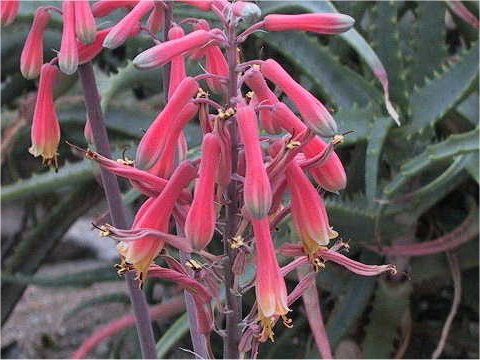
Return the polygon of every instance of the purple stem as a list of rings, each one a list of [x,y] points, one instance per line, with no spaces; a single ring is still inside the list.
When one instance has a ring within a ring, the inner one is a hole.
[[[317,347],[323,359],[333,359],[331,349],[325,327],[320,307],[319,296],[315,281],[303,292],[302,297],[308,321]],[[299,281],[308,274],[304,267],[299,267],[297,270]]]
[[[224,252],[227,256],[224,272],[224,277],[226,292],[226,303],[228,311],[226,315],[226,336],[224,340],[224,358],[233,359],[239,358],[239,345],[241,337],[241,329],[239,325],[242,319],[242,298],[235,286],[235,276],[232,269],[237,252],[237,250],[230,247],[230,239],[235,236],[237,225],[237,217],[239,212],[238,203],[238,199],[237,182],[233,179],[228,186],[227,193],[228,204],[226,206],[226,225],[223,238],[224,248]],[[226,50],[227,61],[229,70],[229,80],[227,86],[227,100],[228,106],[235,106],[235,99],[238,94],[237,51],[235,21],[232,10],[230,16],[226,23],[228,44]],[[237,125],[236,121],[232,121],[230,125],[231,144],[232,154],[232,174],[237,173],[237,154],[238,150],[237,131]]]
[[[96,149],[98,153],[108,158],[111,158],[111,153],[110,146],[102,112],[92,64],[89,62],[78,67],[78,71],[83,89],[85,104],[93,135]],[[151,319],[144,293],[139,289],[139,285],[133,272],[128,272],[125,276],[129,291],[130,298],[133,308],[136,321],[136,326],[143,358],[151,359],[156,357],[155,343],[151,323]],[[112,222],[114,226],[124,229],[128,227],[126,212],[121,197],[120,189],[116,176],[105,169],[101,168],[101,175],[103,187],[107,201]]]

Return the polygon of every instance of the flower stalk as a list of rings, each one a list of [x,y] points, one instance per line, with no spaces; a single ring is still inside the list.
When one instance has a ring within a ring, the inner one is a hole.
[[[78,70],[83,90],[86,108],[92,130],[96,148],[99,153],[107,158],[111,158],[111,152],[107,133],[100,105],[98,92],[94,75],[92,63],[87,63],[79,66]],[[151,319],[148,309],[146,299],[144,294],[140,289],[137,281],[133,272],[128,272],[125,276],[136,320],[136,325],[143,358],[156,358],[155,345],[151,323]],[[127,228],[128,224],[124,204],[123,206],[119,185],[116,176],[102,168],[101,173],[102,183],[113,224],[117,227],[122,228]]]

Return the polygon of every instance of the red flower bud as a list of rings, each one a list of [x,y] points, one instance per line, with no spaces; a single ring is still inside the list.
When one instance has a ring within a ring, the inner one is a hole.
[[[3,26],[7,26],[12,23],[15,19],[17,15],[19,6],[19,1],[17,0],[2,0],[1,3],[1,25]]]
[[[60,49],[58,56],[58,63],[61,71],[68,75],[75,73],[78,67],[78,52],[75,31],[75,1],[71,0],[64,0],[62,5],[63,17],[63,30]]]
[[[329,112],[322,103],[298,83],[273,59],[269,59],[262,63],[261,70],[264,76],[280,87],[295,104],[307,126],[321,136],[328,137],[335,135],[337,131],[337,125]]]
[[[172,58],[171,63],[170,77],[168,93],[168,98],[170,99],[178,86],[181,82],[186,76],[185,65],[185,60],[183,55],[179,55]],[[175,25],[171,27],[168,33],[168,40],[172,40],[179,39],[185,36],[183,29],[179,25]]]
[[[326,209],[322,199],[314,187],[295,161],[292,161],[288,166],[286,172],[286,176],[291,195],[291,207],[293,224],[298,234],[304,245],[305,252],[309,254],[314,254],[320,249],[328,244],[330,239],[337,238],[338,234],[330,228]]]
[[[247,71],[244,78],[246,83],[254,93],[254,100],[257,105],[271,105],[275,104],[279,101],[275,94],[269,88],[262,74],[256,66]],[[263,129],[272,134],[278,134],[281,132],[281,128],[276,122],[274,118],[273,118],[269,109],[259,109],[259,120]]]
[[[344,168],[337,154],[333,152],[324,163],[309,170],[312,175],[320,186],[328,191],[334,192],[345,188],[347,179]],[[305,124],[284,104],[279,102],[272,108],[272,115],[283,129],[293,134],[302,133],[306,128]],[[313,157],[323,152],[329,146],[317,136],[307,143],[303,149],[304,154],[309,158]]]
[[[155,34],[162,30],[162,26],[163,26],[165,19],[165,8],[163,3],[159,2],[155,2],[155,6],[147,21],[147,27],[149,31]]]
[[[92,5],[92,12],[95,17],[104,17],[108,15],[117,9],[124,7],[132,7],[136,5],[140,0],[99,0]]]
[[[141,0],[135,6],[128,14],[113,27],[103,42],[103,46],[110,49],[114,49],[120,46],[127,40],[131,33],[133,28],[138,28],[140,19],[155,6],[152,0]]]
[[[20,66],[22,74],[26,79],[34,79],[40,74],[40,70],[43,64],[43,35],[51,17],[48,11],[45,7],[39,7],[36,11],[31,28],[22,51],[20,62]]]
[[[181,38],[174,40],[164,42],[149,49],[141,53],[134,58],[133,62],[136,67],[142,69],[149,69],[165,65],[167,63],[174,57],[201,47],[214,40],[221,40],[223,32],[217,29],[214,29],[209,31],[201,30],[194,31],[191,33]]]
[[[139,210],[135,218],[132,229],[152,229],[167,233],[168,231],[170,218],[175,204],[182,191],[196,175],[196,169],[188,162],[183,162],[176,170],[164,190],[158,197],[148,199]],[[117,246],[120,253],[128,263],[132,263],[142,280],[142,275],[146,273],[151,263],[163,248],[165,242],[153,236],[146,236],[140,239],[126,243],[121,241]]]
[[[161,153],[166,140],[162,133],[165,129],[165,124],[174,119],[179,109],[182,109],[192,98],[198,92],[198,83],[193,77],[186,77],[181,83],[167,104],[150,126],[140,142],[137,149],[136,166],[141,169],[146,170],[150,169],[157,161]]]
[[[259,316],[263,329],[261,337],[261,341],[265,341],[269,337],[273,340],[273,331],[272,329],[274,316],[284,316],[288,313],[287,294],[286,286],[278,264],[271,236],[268,218],[261,219],[251,219],[255,238],[256,252],[256,295],[258,306]]]
[[[354,24],[355,20],[351,17],[347,15],[336,13],[311,13],[309,14],[289,15],[275,14],[267,15],[264,19],[265,24],[264,26],[266,30],[271,31],[296,30],[313,32],[321,34],[338,34],[349,30]]]
[[[157,142],[160,152],[158,158],[152,167],[148,171],[157,176],[164,178],[168,178],[171,174],[175,165],[175,156],[177,148],[183,146],[182,130],[191,119],[195,116],[198,111],[198,105],[191,102],[184,106],[180,112],[174,117],[167,119],[165,126],[162,130],[162,133],[158,135],[163,139]]]
[[[82,43],[86,44],[90,44],[95,40],[96,34],[96,24],[88,0],[75,0],[75,24],[76,34],[78,38]]]
[[[239,104],[237,108],[237,121],[239,128],[242,141],[244,145],[246,161],[246,170],[244,186],[244,200],[246,208],[251,216],[257,218],[262,218],[268,215],[271,206],[272,198],[271,187],[263,161],[262,152],[260,144],[256,114],[252,108],[243,104]]]
[[[32,144],[28,151],[36,157],[41,155],[44,163],[53,164],[57,168],[57,151],[60,138],[60,129],[58,119],[55,108],[53,94],[56,77],[59,69],[55,66],[47,63],[42,66],[39,85],[35,107],[31,132],[31,138]]]
[[[187,238],[191,243],[193,249],[200,250],[206,247],[212,239],[215,230],[216,214],[214,201],[215,189],[215,179],[220,158],[221,142],[218,136],[211,133],[204,135],[202,147],[201,161],[199,171],[199,178],[196,183],[193,202],[187,216],[185,226],[185,233]]]

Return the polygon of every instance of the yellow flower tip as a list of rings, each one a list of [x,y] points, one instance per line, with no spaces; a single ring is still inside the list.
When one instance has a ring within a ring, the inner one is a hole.
[[[268,338],[273,343],[275,342],[274,339],[273,324],[274,326],[274,318],[272,317],[266,317],[261,314],[259,314],[259,320],[262,327],[262,331],[260,334],[259,341],[261,342],[265,342]]]
[[[31,145],[28,150],[30,154],[31,154],[35,157],[41,156],[42,158],[42,164],[48,166],[52,166],[55,170],[57,173],[58,169],[58,155],[60,155],[56,152],[57,148],[58,147],[54,146],[50,148],[43,148],[35,145]]]
[[[255,64],[253,66],[252,64],[252,69],[259,70],[260,70],[261,67],[259,66],[261,65]]]
[[[339,235],[340,234],[336,231],[332,229],[334,228],[330,227],[329,232],[329,239],[334,239],[338,237]]]

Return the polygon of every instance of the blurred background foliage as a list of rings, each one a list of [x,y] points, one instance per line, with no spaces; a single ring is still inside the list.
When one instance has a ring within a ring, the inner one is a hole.
[[[258,1],[264,14],[275,12],[288,13],[338,11],[351,15],[356,21],[355,29],[338,37],[317,36],[299,32],[257,33],[246,42],[242,55],[245,59],[274,57],[332,109],[341,131],[354,130],[337,150],[346,168],[349,182],[346,190],[339,194],[328,194],[326,199],[332,225],[351,246],[349,256],[367,263],[395,263],[401,272],[397,277],[362,278],[330,265],[316,277],[330,341],[337,354],[370,358],[408,357],[429,358],[436,347],[454,298],[460,301],[442,356],[450,358],[478,358],[478,170],[479,156],[478,31],[450,11],[445,1],[334,1]],[[97,282],[120,280],[110,265],[55,277],[34,275],[76,220],[100,202],[103,194],[95,179],[98,169],[66,145],[64,140],[86,147],[83,135],[85,112],[77,76],[64,76],[58,83],[57,108],[62,127],[61,168],[56,174],[44,167],[26,151],[30,143],[29,133],[37,83],[23,79],[19,69],[19,57],[36,8],[48,1],[22,1],[18,18],[12,25],[2,30],[1,53],[2,178],[1,207],[17,206],[22,209],[22,227],[16,234],[2,238],[2,326],[7,320],[28,284],[52,288],[88,287]],[[95,60],[95,68],[110,137],[119,158],[122,151],[133,158],[139,138],[162,106],[161,70],[139,71],[128,60],[152,44],[150,38],[139,36],[114,51],[105,50]],[[260,357],[319,357],[299,301],[294,314],[294,330],[278,329],[277,342],[261,346]],[[190,346],[185,316],[157,326],[159,356],[178,356],[175,349]],[[369,64],[372,54],[378,56],[388,73],[391,100],[399,114],[402,126],[398,127],[385,109],[382,89]],[[45,59],[49,60],[59,46],[61,23],[54,15],[45,36]],[[124,332],[112,340],[110,351],[102,356],[118,357],[137,356],[135,346],[125,346],[125,336],[134,337]],[[70,316],[77,316],[83,309],[96,304],[126,302],[125,294],[111,293],[81,303]],[[151,281],[147,287],[148,302],[158,303],[173,290],[158,296],[155,287],[174,288],[173,284]],[[190,7],[176,4],[175,19],[191,16],[214,19]],[[139,205],[140,195],[122,182],[125,202],[134,210]],[[191,124],[186,132],[193,157],[200,138],[198,124]],[[292,241],[292,235],[286,222],[279,229],[277,241]],[[122,17],[121,10],[104,19],[104,26]],[[473,14],[478,14],[478,2],[464,3]],[[191,75],[202,70],[193,62],[188,64]],[[221,353],[219,341],[213,351]],[[245,310],[252,299],[246,297]]]

